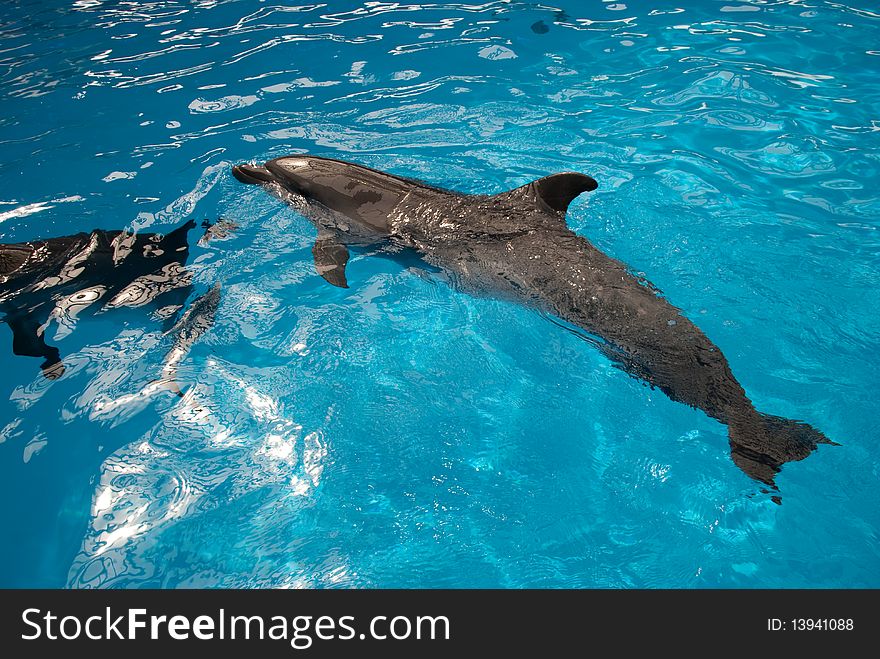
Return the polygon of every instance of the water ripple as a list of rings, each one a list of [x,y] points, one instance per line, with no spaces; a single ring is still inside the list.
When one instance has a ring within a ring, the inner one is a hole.
[[[165,232],[187,220],[227,218],[239,227],[223,241],[192,244],[187,271],[198,291],[221,281],[224,297],[215,323],[178,367],[185,395],[140,395],[159,377],[168,342],[160,323],[173,310],[140,308],[83,319],[64,298],[42,330],[64,353],[65,377],[47,381],[29,359],[0,349],[5,386],[0,436],[5,494],[29,505],[7,508],[0,523],[16,532],[0,584],[90,587],[352,587],[374,586],[631,587],[878,586],[877,501],[880,460],[871,419],[876,407],[880,197],[872,183],[880,178],[877,12],[836,2],[695,2],[659,9],[641,2],[547,5],[526,2],[283,4],[208,1],[50,2],[5,5],[0,20],[1,143],[0,242],[12,242],[102,228]],[[314,228],[296,211],[229,177],[229,164],[305,152],[352,160],[466,192],[494,193],[555,171],[582,170],[599,180],[599,190],[573,204],[567,221],[600,248],[644,273],[719,343],[756,404],[793,418],[809,418],[845,445],[784,470],[784,506],[767,501],[730,463],[724,431],[716,423],[621,375],[603,356],[535,314],[497,300],[469,298],[401,255],[352,250],[348,290],[329,288],[313,271]]]

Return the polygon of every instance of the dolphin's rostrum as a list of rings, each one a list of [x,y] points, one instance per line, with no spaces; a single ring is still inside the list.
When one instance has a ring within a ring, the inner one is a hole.
[[[319,233],[313,249],[317,272],[334,286],[347,287],[348,245],[387,244],[394,249],[415,250],[425,262],[446,272],[458,288],[476,294],[490,293],[547,312],[585,331],[616,366],[681,402],[699,409],[728,426],[732,459],[745,473],[775,489],[774,478],[784,462],[804,459],[821,443],[834,443],[808,424],[758,412],[734,376],[724,355],[679,309],[671,305],[649,282],[632,274],[624,264],[603,253],[566,226],[565,215],[572,199],[598,186],[591,177],[577,173],[554,174],[498,195],[463,195],[344,161],[298,154],[267,161],[264,166],[244,164],[233,167],[234,176],[244,183],[261,184],[281,198],[294,202],[316,225]]]

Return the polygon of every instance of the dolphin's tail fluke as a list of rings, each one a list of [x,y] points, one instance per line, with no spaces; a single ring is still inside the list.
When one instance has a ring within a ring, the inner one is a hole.
[[[775,489],[774,478],[785,462],[803,460],[821,444],[838,445],[807,423],[759,413],[753,413],[742,419],[733,420],[728,424],[732,459],[749,476]],[[773,499],[778,503],[778,496]]]

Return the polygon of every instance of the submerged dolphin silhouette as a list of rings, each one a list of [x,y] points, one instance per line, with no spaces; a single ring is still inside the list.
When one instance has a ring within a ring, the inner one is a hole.
[[[172,338],[172,346],[163,359],[162,377],[158,382],[177,396],[183,397],[177,378],[178,365],[188,354],[194,343],[213,327],[215,320],[216,312],[220,302],[220,284],[216,282],[211,289],[193,301],[175,325],[168,333]]]
[[[63,333],[70,332],[79,316],[119,307],[164,306],[166,327],[174,337],[177,346],[181,327],[186,328],[185,319],[194,317],[188,312],[173,328],[175,316],[192,290],[192,274],[184,267],[189,253],[188,233],[196,224],[191,220],[167,234],[96,230],[86,233],[13,244],[0,244],[0,319],[8,324],[13,333],[13,351],[16,355],[43,357],[42,373],[52,380],[63,374],[64,368],[58,348],[46,344],[45,335],[49,321],[55,321]],[[221,219],[216,225],[205,224],[203,241],[235,229],[233,224]],[[209,300],[216,308],[216,292],[199,297],[191,306],[203,308],[202,300]],[[169,382],[168,388],[179,393],[176,383]],[[213,312],[199,315],[214,320]]]
[[[319,229],[313,251],[317,272],[332,285],[347,287],[345,268],[349,256],[346,245],[385,242],[395,249],[415,250],[424,261],[448,273],[458,287],[475,294],[488,292],[555,315],[599,339],[593,341],[620,369],[662,390],[672,399],[699,409],[728,426],[732,459],[747,475],[776,489],[774,478],[784,462],[804,459],[821,443],[834,443],[807,424],[757,412],[732,373],[724,354],[677,308],[673,306],[647,281],[632,274],[624,264],[608,256],[566,227],[565,216],[571,200],[598,185],[591,177],[577,173],[558,173],[496,195],[463,195],[347,162],[305,155],[277,158],[259,166],[244,164],[232,168],[238,181],[262,185],[281,198],[294,203]]]

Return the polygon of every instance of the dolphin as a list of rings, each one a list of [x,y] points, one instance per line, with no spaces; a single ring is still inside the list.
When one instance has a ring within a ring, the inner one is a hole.
[[[182,360],[187,356],[193,344],[201,338],[214,324],[217,309],[220,302],[220,283],[215,283],[211,289],[192,302],[176,324],[168,333],[172,338],[172,345],[163,360],[162,377],[158,382],[173,393],[180,397],[184,395],[177,380],[177,369]]]
[[[101,398],[95,401],[94,410],[101,415],[113,414],[122,407],[131,413],[144,406],[153,396],[166,392],[170,392],[184,400],[191,410],[197,412],[204,408],[192,405],[192,397],[187,398],[180,386],[177,374],[180,363],[186,358],[194,344],[213,327],[217,310],[221,299],[221,287],[219,283],[215,283],[210,290],[193,300],[172,328],[165,333],[171,344],[163,359],[160,378],[154,380],[136,392],[122,395],[114,399]]]
[[[316,225],[318,232],[313,252],[317,273],[334,286],[347,287],[346,268],[350,246],[383,245],[392,251],[415,252],[426,263],[445,273],[456,287],[472,294],[497,296],[557,317],[596,346],[621,370],[664,392],[669,398],[701,410],[728,427],[732,460],[748,475],[777,491],[774,479],[784,462],[804,459],[820,444],[834,444],[809,424],[757,412],[720,349],[652,284],[566,227],[566,212],[573,199],[598,187],[595,179],[577,172],[557,173],[495,195],[469,195],[448,191],[417,181],[348,162],[308,155],[275,158],[262,165],[242,164],[234,166],[231,173],[241,182],[260,185],[294,206]]]
[[[152,306],[159,312],[170,332],[177,313],[192,290],[192,274],[184,267],[189,253],[188,232],[196,225],[192,219],[167,234],[100,230],[21,243],[0,244],[0,318],[13,332],[13,352],[18,355],[44,358],[40,369],[46,378],[55,379],[65,372],[58,348],[47,344],[45,336],[49,324],[53,321],[59,326],[56,336],[69,334],[80,315],[99,313],[115,308]],[[235,226],[222,220],[215,225],[206,224],[205,241],[222,230],[224,237]]]

